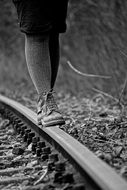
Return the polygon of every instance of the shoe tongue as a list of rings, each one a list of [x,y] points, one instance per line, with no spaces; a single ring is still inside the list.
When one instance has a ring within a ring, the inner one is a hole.
[[[53,96],[49,95],[48,94],[47,99],[46,101],[48,105],[54,105],[54,100]]]
[[[54,110],[58,109],[57,108],[57,106],[55,102],[54,98],[52,94],[48,94],[47,97],[47,101],[46,99],[47,105],[49,108],[49,109]]]

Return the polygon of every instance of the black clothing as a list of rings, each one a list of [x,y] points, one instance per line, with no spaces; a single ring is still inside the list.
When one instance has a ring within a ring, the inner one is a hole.
[[[33,34],[42,33],[51,30],[55,30],[60,33],[62,33],[66,31],[66,20],[67,10],[68,0],[13,0],[13,2],[15,5],[17,9],[18,17],[21,31],[28,34]]]

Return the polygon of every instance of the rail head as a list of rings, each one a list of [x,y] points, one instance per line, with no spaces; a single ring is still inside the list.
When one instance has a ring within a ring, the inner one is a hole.
[[[80,167],[81,168],[86,171],[86,172],[100,188],[100,189],[107,190],[123,190],[127,189],[127,184],[124,179],[123,179],[109,166],[101,160],[98,158],[87,148],[72,137],[60,129],[59,128],[58,126],[43,128],[37,126],[36,114],[32,111],[19,103],[15,101],[0,95],[0,102],[6,106],[11,109],[22,117],[29,121],[32,125],[38,129],[40,133],[44,133],[48,136],[57,144],[68,154],[73,158],[73,159]]]

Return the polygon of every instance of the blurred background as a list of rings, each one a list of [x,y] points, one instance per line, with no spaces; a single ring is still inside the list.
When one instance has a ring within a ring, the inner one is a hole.
[[[127,73],[127,4],[127,0],[70,0],[68,11],[68,17],[67,22],[68,28],[66,33],[61,35],[61,61],[56,86],[56,90],[63,90],[75,94],[82,93],[86,95],[94,92],[93,88],[109,93],[116,97],[118,97],[125,80]],[[0,87],[9,88],[13,88],[22,82],[24,84],[30,84],[33,88],[26,66],[24,52],[24,36],[20,33],[15,9],[11,0],[1,0],[0,3]],[[86,77],[79,75],[72,70],[67,63],[68,59],[74,67],[80,71],[89,74],[112,76],[110,79],[106,79]]]

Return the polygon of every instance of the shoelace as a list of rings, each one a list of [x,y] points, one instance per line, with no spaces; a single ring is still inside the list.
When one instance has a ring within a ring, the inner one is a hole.
[[[43,92],[43,93],[39,95],[38,102],[41,101],[42,97],[45,99],[46,105],[52,113],[53,110],[54,111],[60,112],[58,111],[58,107],[54,99],[53,94],[54,93],[55,93],[52,88],[51,90],[47,92]]]
[[[46,104],[50,111],[58,111],[58,108],[53,96],[52,94],[53,93],[47,95],[47,97]]]

